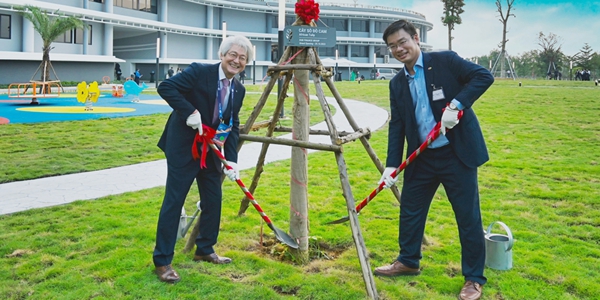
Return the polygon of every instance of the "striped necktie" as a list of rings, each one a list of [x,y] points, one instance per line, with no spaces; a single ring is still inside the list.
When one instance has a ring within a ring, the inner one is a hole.
[[[228,91],[229,83],[229,79],[225,78],[221,80],[221,89],[219,95],[219,99],[217,99],[221,104],[223,112],[224,112],[226,108],[225,104],[226,96]],[[215,123],[219,121],[219,103],[215,103],[215,107],[214,111],[213,120]]]

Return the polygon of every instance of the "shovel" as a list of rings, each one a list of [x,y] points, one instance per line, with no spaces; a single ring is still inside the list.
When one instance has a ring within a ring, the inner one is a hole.
[[[275,235],[278,240],[292,248],[297,249],[299,246],[295,240],[285,232],[275,227],[270,219],[264,212],[258,203],[250,192],[241,180],[242,179],[237,179],[236,182],[259,213],[270,229],[272,229]],[[206,143],[213,149],[215,154],[219,157],[220,161],[222,162],[226,169],[231,170],[233,169],[227,162],[223,155],[212,141],[213,140],[207,140]]]
[[[201,210],[200,205],[200,201],[198,201],[196,205],[197,205],[197,209],[194,213],[192,217],[188,217],[185,213],[185,211],[183,208],[182,211],[181,218],[178,230],[177,240],[178,240],[184,237],[187,233],[193,222],[198,215]]]
[[[434,140],[438,138],[441,132],[441,122],[438,122],[430,132],[427,137],[425,142],[422,143],[418,149],[417,149],[391,174],[392,178],[396,178],[396,176],[406,168],[406,166],[413,162],[418,155],[427,149],[427,148]],[[355,209],[358,214],[370,201],[374,199],[377,194],[385,188],[385,182],[381,182],[376,189],[375,189],[364,199],[357,205]],[[349,220],[349,215],[344,217],[327,223],[325,224],[339,224],[344,223]],[[459,120],[463,114],[461,110],[458,115]]]

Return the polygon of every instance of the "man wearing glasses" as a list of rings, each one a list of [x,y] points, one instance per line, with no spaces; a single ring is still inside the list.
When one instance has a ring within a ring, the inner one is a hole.
[[[425,53],[421,51],[419,37],[415,28],[409,21],[400,20],[391,24],[384,32],[383,38],[393,56],[404,64],[404,69],[389,82],[391,119],[389,125],[388,148],[386,166],[379,183],[385,182],[385,187],[391,187],[399,179],[390,176],[401,164],[405,140],[407,144],[407,154],[413,153],[427,138],[429,132],[440,122],[442,134],[405,169],[401,197],[399,229],[399,239],[400,253],[392,264],[376,268],[374,274],[381,276],[419,275],[420,271],[421,245],[427,216],[432,199],[438,188],[442,184],[454,211],[462,250],[462,273],[465,280],[458,299],[480,300],[483,286],[487,280],[483,273],[485,261],[485,246],[478,193],[477,168],[489,159],[488,153],[477,117],[471,107],[493,82],[494,78],[485,68],[465,60],[452,51]],[[463,114],[459,122],[460,110]]]
[[[181,278],[171,265],[173,259],[179,221],[183,205],[192,183],[196,179],[201,200],[200,205],[199,233],[195,240],[196,246],[194,261],[202,261],[218,264],[230,263],[232,259],[217,255],[213,247],[216,244],[220,225],[222,196],[221,179],[223,172],[233,181],[239,178],[237,163],[237,146],[239,138],[239,114],[245,94],[245,88],[234,76],[244,70],[249,57],[253,57],[253,46],[247,38],[240,36],[231,36],[224,39],[219,48],[220,63],[210,65],[198,63],[193,63],[183,71],[164,81],[156,88],[159,95],[173,108],[158,144],[165,153],[168,170],[165,194],[158,221],[156,240],[153,256],[155,271],[160,281],[176,284]],[[214,139],[214,143],[220,146],[232,170],[223,169],[219,158],[210,150],[203,152],[199,137],[205,137],[202,125],[210,127],[218,133],[219,139]],[[197,159],[199,153],[202,153],[202,158]]]

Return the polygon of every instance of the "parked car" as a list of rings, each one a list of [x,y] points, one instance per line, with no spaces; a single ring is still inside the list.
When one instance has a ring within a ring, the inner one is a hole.
[[[399,72],[394,69],[386,68],[377,68],[375,74],[375,79],[382,80],[387,80],[391,79]]]

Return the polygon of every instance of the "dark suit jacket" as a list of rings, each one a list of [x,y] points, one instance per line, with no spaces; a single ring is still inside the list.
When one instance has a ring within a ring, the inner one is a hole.
[[[494,81],[493,76],[483,67],[460,58],[455,52],[450,51],[422,53],[427,93],[434,117],[437,122],[441,121],[442,110],[452,99],[456,99],[465,107],[463,116],[458,125],[448,132],[446,136],[455,153],[464,164],[473,168],[480,166],[489,159],[488,153],[477,117],[471,108],[474,103],[488,88]],[[413,102],[405,72],[401,71],[390,82],[390,98],[391,120],[389,124],[388,149],[386,167],[398,167],[402,162],[402,157],[405,138],[408,144],[406,157],[412,154],[421,144],[419,137]],[[442,87],[446,99],[438,101],[432,101],[433,86],[437,89]],[[404,173],[405,179],[409,178],[416,164],[410,163]]]
[[[168,164],[175,166],[182,166],[193,160],[191,149],[197,131],[186,125],[186,120],[196,109],[200,112],[203,124],[216,129],[219,124],[212,120],[217,96],[220,63],[210,65],[193,63],[183,71],[164,81],[159,85],[157,90],[159,94],[173,109],[160,139],[158,145],[165,153]],[[245,88],[235,77],[232,81],[232,87],[234,91],[234,99],[229,101],[226,109],[223,114],[224,122],[228,125],[233,108],[233,126],[224,146],[225,150],[225,156],[228,161],[237,162],[238,155],[237,148],[239,137],[239,114],[245,94]],[[214,161],[216,167],[220,170],[220,161],[210,148],[207,158],[207,166],[209,163],[209,159]]]

